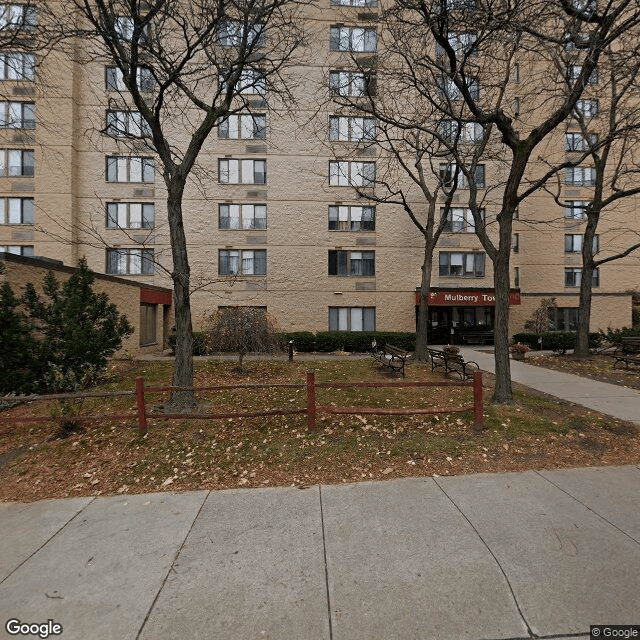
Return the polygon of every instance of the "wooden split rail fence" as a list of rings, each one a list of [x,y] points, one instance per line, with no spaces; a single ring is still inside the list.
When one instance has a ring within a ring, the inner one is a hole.
[[[140,435],[147,432],[149,419],[166,420],[170,419],[189,420],[241,418],[306,414],[308,429],[316,428],[316,418],[318,414],[365,415],[405,415],[442,414],[474,412],[474,430],[482,430],[483,423],[482,372],[475,372],[471,382],[416,382],[412,381],[386,382],[316,383],[314,371],[308,371],[306,385],[296,383],[223,385],[202,387],[145,386],[143,378],[137,377],[135,391],[125,391],[0,397],[0,401],[24,404],[29,402],[53,400],[72,400],[84,398],[109,398],[136,395],[136,413],[108,414],[97,416],[74,416],[22,417],[16,418],[0,417],[0,424],[35,423],[44,423],[70,419],[79,422],[95,422],[129,420],[136,419]],[[173,414],[147,411],[147,394],[181,391],[217,391],[237,389],[270,389],[275,388],[307,388],[307,403],[305,407],[246,412]],[[429,387],[443,388],[450,387],[469,387],[473,389],[473,405],[430,409],[422,408],[339,407],[331,405],[318,405],[316,401],[316,389],[390,388]]]

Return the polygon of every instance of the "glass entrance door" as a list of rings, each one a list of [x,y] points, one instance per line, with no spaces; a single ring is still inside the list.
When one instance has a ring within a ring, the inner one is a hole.
[[[449,344],[452,325],[452,308],[439,306],[429,308],[429,320],[428,341],[432,344]]]

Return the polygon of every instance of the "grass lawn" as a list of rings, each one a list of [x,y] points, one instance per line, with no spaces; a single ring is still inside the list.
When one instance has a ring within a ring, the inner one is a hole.
[[[531,364],[614,384],[622,385],[631,388],[640,389],[640,370],[627,369],[621,368],[613,369],[614,358],[601,354],[595,354],[583,359],[575,359],[572,354],[560,355],[549,355],[541,356],[533,353],[527,354],[526,363]]]
[[[485,430],[480,434],[473,433],[471,413],[430,416],[319,415],[317,429],[308,431],[305,416],[189,421],[151,421],[147,436],[138,437],[135,421],[92,424],[64,439],[56,438],[56,425],[0,425],[0,500],[32,500],[55,497],[144,492],[352,482],[357,480],[575,466],[638,463],[640,459],[640,434],[636,426],[518,389],[512,406],[490,406],[491,383],[487,375],[485,382]],[[307,368],[315,368],[317,382],[390,380],[372,360],[342,360],[309,362],[248,362],[249,372],[238,375],[233,361],[197,361],[196,385],[305,382]],[[440,388],[317,390],[317,405],[446,408],[472,404],[471,388]],[[201,393],[204,411],[216,412],[301,407],[306,405],[306,389],[266,389]],[[133,389],[135,376],[142,375],[147,385],[170,383],[171,362],[113,362],[99,390]],[[80,411],[85,415],[135,411],[135,397],[84,400]],[[447,381],[441,373],[432,374],[428,366],[413,364],[407,367],[407,380]],[[41,403],[6,410],[3,415],[50,415],[58,407]],[[151,408],[163,404],[162,395],[147,397]]]

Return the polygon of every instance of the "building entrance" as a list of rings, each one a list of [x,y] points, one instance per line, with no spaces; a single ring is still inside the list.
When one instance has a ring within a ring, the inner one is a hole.
[[[450,289],[434,287],[430,290],[428,305],[428,328],[429,332],[428,341],[432,344],[443,344],[482,343],[493,342],[493,334],[495,314],[495,298],[494,291],[490,289]],[[520,290],[511,290],[509,294],[509,305],[520,305]],[[419,287],[416,291],[416,325],[418,316],[418,307],[420,300]]]
[[[484,332],[488,334],[493,331],[495,307],[467,307],[454,306],[450,307],[429,307],[429,342],[433,344],[459,343],[465,341],[466,334]],[[491,341],[488,335],[486,341]]]

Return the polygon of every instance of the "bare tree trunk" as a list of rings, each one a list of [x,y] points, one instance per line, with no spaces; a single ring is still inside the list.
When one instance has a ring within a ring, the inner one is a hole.
[[[182,198],[185,184],[185,180],[181,177],[167,182],[168,192],[167,202],[169,229],[171,242],[173,263],[174,308],[176,332],[175,363],[173,375],[173,386],[182,387],[193,387],[193,335],[190,302],[190,271],[182,213]],[[195,410],[197,404],[194,391],[173,391],[168,405],[170,412],[187,413]]]
[[[420,361],[424,361],[428,360],[427,350],[428,346],[428,303],[432,270],[433,248],[433,243],[425,240],[424,255],[424,259],[421,269],[422,273],[421,278],[420,297],[416,338],[416,345],[414,355],[415,360]]]
[[[500,231],[500,242],[494,266],[495,310],[494,336],[495,352],[495,386],[492,401],[497,404],[510,404],[512,400],[512,390],[510,370],[509,347],[509,300],[510,282],[509,265],[511,238],[511,225],[505,222]]]
[[[593,267],[583,267],[581,277],[580,296],[578,312],[576,343],[574,351],[574,357],[581,358],[589,357],[589,331],[592,295],[592,281]]]
[[[581,278],[576,343],[574,351],[574,357],[581,358],[585,358],[589,356],[589,334],[594,266],[593,257],[593,245],[597,221],[590,215],[588,218],[584,236],[582,250],[582,260],[583,264],[581,274]]]

